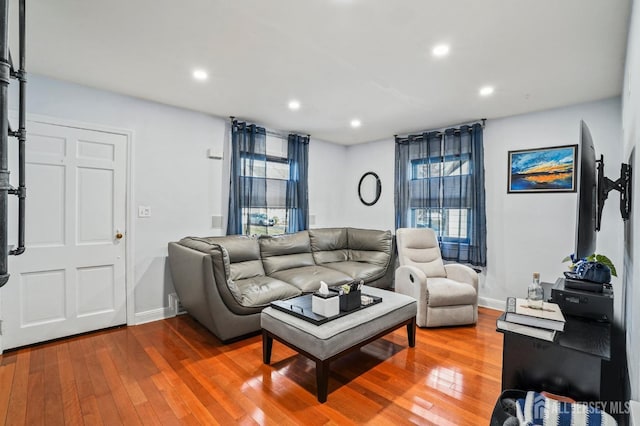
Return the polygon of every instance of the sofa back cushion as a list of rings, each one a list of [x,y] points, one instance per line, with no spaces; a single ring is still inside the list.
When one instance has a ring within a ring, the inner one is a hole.
[[[311,266],[315,265],[311,250],[309,234],[306,230],[292,234],[287,234],[267,237],[263,236],[258,239],[264,270],[268,276],[279,271],[306,266]]]
[[[347,228],[347,232],[349,252],[349,260],[359,262],[363,262],[373,264],[380,266],[387,266],[391,259],[393,247],[393,237],[390,231],[371,230],[365,229]]]
[[[249,236],[239,235],[232,236],[198,238],[194,237],[188,237],[181,240],[180,244],[205,253],[209,253],[217,246],[224,248],[224,259],[228,261],[228,265],[224,265],[228,270],[228,279],[233,280],[245,279],[265,275],[265,273],[260,256],[260,249],[257,238]]]
[[[311,229],[308,231],[310,239],[312,253],[316,264],[323,264],[327,263],[347,261],[349,257],[347,228],[325,228],[323,229]]]

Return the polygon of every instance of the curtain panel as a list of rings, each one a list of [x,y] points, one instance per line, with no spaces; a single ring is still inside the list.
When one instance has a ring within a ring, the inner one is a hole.
[[[416,226],[424,226],[433,227],[438,232],[443,259],[480,266],[486,266],[486,220],[482,124],[477,123],[471,126],[463,126],[458,129],[451,128],[441,132],[425,132],[419,135],[411,135],[405,138],[396,138],[395,163],[395,220],[396,228]],[[452,230],[459,233],[452,237],[448,234]]]
[[[266,169],[266,130],[255,125],[242,122],[232,121],[230,181],[229,204],[227,235],[238,235],[243,233],[243,210],[250,211],[252,207],[266,204],[267,180],[263,178],[254,178],[253,171],[263,162]],[[264,198],[264,202],[259,201]],[[247,227],[251,226],[247,223]]]
[[[308,182],[308,155],[309,137],[302,136],[294,134],[289,134],[288,139],[288,147],[289,179],[287,183],[286,200],[287,224],[287,233],[292,233],[308,229],[309,217]]]

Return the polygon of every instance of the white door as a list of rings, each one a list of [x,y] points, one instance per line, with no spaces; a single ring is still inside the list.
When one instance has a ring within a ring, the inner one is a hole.
[[[0,291],[3,337],[2,350],[126,323],[125,243],[127,136],[117,134],[29,121],[27,125],[26,174],[26,252],[19,256],[9,256],[9,281]],[[17,207],[10,197],[10,241],[14,243],[17,226],[15,220]],[[17,168],[15,163],[10,167],[12,185],[17,186]]]

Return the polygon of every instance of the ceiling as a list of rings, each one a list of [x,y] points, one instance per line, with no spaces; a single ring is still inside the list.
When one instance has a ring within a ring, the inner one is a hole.
[[[630,7],[629,0],[205,0],[27,0],[27,71],[223,117],[236,116],[277,130],[307,133],[315,138],[342,144],[354,144],[486,118],[490,119],[615,96],[621,93]],[[17,0],[10,0],[12,19],[10,26],[12,49],[16,58]],[[441,42],[450,45],[450,54],[442,58],[433,57],[432,49]],[[191,78],[194,68],[206,69],[210,77],[202,83]],[[496,91],[486,98],[479,95],[480,87],[491,85]],[[291,111],[286,104],[294,98],[302,104],[298,111]],[[363,123],[358,129],[349,127],[354,117]]]

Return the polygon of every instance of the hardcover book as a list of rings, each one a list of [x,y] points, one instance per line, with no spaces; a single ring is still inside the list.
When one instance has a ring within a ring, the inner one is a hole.
[[[497,323],[496,325],[498,329],[528,336],[552,342],[555,338],[557,331],[548,329],[534,327],[510,322],[505,320],[506,313],[504,313],[497,319]]]
[[[541,309],[530,308],[527,303],[526,299],[510,297],[507,300],[507,305],[505,313],[505,320],[509,322],[533,327],[549,329],[559,331],[564,331],[565,319],[558,305],[554,303],[544,302]]]

